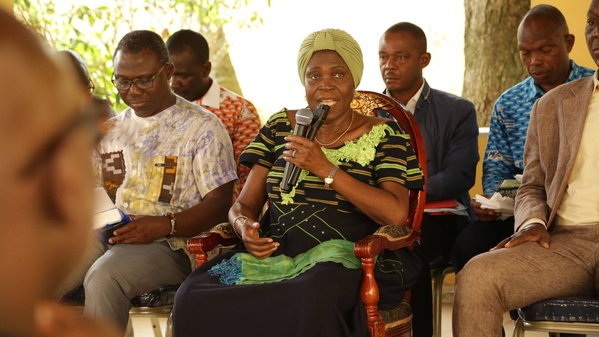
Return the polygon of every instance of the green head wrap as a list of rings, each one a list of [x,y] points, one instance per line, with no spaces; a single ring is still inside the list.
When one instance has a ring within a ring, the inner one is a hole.
[[[311,34],[305,38],[300,47],[298,58],[298,71],[301,82],[305,87],[304,79],[307,65],[314,52],[325,50],[329,50],[337,52],[346,63],[352,75],[354,86],[355,89],[360,83],[364,68],[362,51],[356,40],[346,32],[338,29],[333,29],[329,28],[318,31]]]

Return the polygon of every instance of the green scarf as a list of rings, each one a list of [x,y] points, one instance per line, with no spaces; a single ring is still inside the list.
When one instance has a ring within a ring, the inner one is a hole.
[[[336,240],[326,241],[293,258],[283,255],[259,259],[253,255],[248,253],[238,253],[214,266],[208,272],[210,275],[219,277],[221,283],[229,285],[236,284],[255,284],[276,282],[293,278],[313,267],[316,263],[323,262],[333,262],[340,263],[347,268],[352,269],[360,269],[360,261],[354,256],[354,242],[343,240]]]

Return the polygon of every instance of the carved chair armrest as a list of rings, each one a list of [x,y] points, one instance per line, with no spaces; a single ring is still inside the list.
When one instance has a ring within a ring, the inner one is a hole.
[[[368,324],[371,336],[384,336],[385,323],[380,315],[378,311],[379,290],[375,280],[374,271],[375,257],[385,249],[394,250],[406,247],[410,247],[420,242],[420,232],[407,226],[389,225],[380,227],[374,234],[369,235],[355,243],[354,248],[355,256],[361,259],[363,273],[363,277],[360,290],[360,296],[366,308]]]
[[[217,225],[207,232],[203,232],[196,236],[189,239],[187,245],[189,252],[195,256],[196,267],[199,267],[208,261],[208,253],[218,246],[231,246],[241,241],[236,235],[229,223],[222,223]]]
[[[374,234],[369,235],[355,243],[354,250],[355,256],[358,258],[369,258],[374,257],[381,253],[385,249],[394,250],[415,245],[420,242],[420,232],[407,226],[391,225],[384,226],[381,226]]]

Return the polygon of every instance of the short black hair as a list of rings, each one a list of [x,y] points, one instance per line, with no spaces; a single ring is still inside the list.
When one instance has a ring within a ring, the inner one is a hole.
[[[113,55],[113,59],[119,51],[129,53],[136,53],[141,51],[147,49],[153,52],[162,64],[169,62],[169,58],[168,51],[161,36],[154,32],[147,30],[137,30],[128,33],[120,40]]]
[[[385,31],[385,35],[388,33],[397,33],[404,32],[409,34],[413,36],[419,43],[421,48],[421,52],[427,52],[427,39],[425,34],[423,30],[418,26],[412,23],[408,22],[400,22],[395,24],[390,27]]]
[[[204,36],[197,32],[190,30],[180,30],[171,35],[167,40],[166,43],[167,48],[170,54],[176,54],[186,52],[190,52],[199,64],[209,60],[209,48],[208,43]]]

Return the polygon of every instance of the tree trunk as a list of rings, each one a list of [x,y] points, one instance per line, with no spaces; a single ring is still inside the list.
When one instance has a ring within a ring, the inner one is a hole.
[[[529,75],[520,60],[517,41],[517,28],[523,16],[530,8],[530,0],[464,0],[465,14],[465,39],[464,43],[465,63],[465,69],[463,87],[463,96],[474,103],[477,112],[478,126],[488,126],[494,103],[500,94]]]
[[[234,67],[230,58],[229,50],[229,46],[224,33],[222,26],[219,26],[216,32],[213,32],[211,36],[208,37],[211,55],[210,56],[212,67],[211,76],[222,86],[240,95],[243,95],[240,85],[238,81]]]

